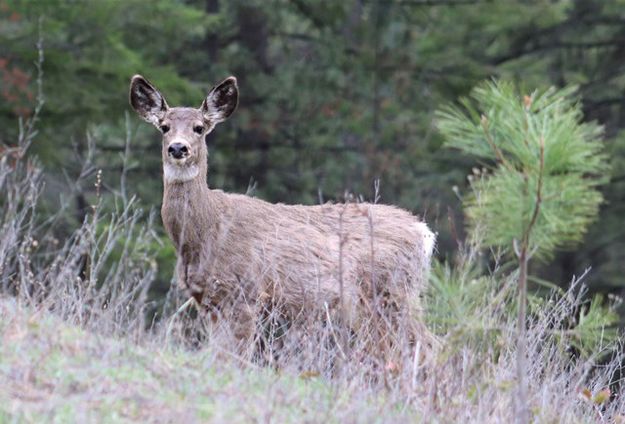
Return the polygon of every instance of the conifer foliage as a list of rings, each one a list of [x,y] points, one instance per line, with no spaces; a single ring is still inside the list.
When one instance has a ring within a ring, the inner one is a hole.
[[[600,183],[605,182],[608,167],[601,141],[602,128],[594,123],[583,123],[580,105],[574,95],[574,86],[559,90],[552,88],[523,96],[519,94],[513,84],[505,82],[489,82],[475,88],[468,99],[463,99],[460,106],[449,106],[438,112],[438,125],[448,145],[478,158],[486,166],[481,170],[476,170],[471,177],[472,194],[466,199],[465,210],[470,228],[474,231],[478,230],[485,246],[510,248],[516,246],[517,255],[525,243],[530,256],[549,257],[557,248],[570,246],[581,239],[589,223],[596,217],[602,197],[597,188]]]
[[[533,256],[549,256],[559,247],[570,245],[580,240],[590,222],[596,217],[602,198],[597,186],[606,179],[606,157],[601,152],[601,127],[593,123],[583,123],[580,107],[574,96],[575,88],[556,89],[552,88],[527,95],[520,95],[512,83],[494,81],[486,83],[473,89],[470,99],[461,100],[462,107],[449,106],[438,113],[439,127],[448,144],[482,160],[485,165],[483,171],[476,170],[470,178],[472,193],[466,201],[465,211],[475,239],[482,240],[485,247],[503,248],[515,253],[518,262],[517,371],[517,388],[515,402],[515,416],[518,422],[525,423],[530,421],[526,379],[526,323],[528,263]]]

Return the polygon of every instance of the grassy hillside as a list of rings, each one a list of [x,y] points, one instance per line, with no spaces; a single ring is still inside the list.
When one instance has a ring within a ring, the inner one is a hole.
[[[13,299],[1,299],[0,307],[0,422],[118,422],[197,422],[204,421],[227,422],[388,422],[415,418],[413,411],[400,409],[354,390],[347,393],[311,375],[282,374],[271,369],[259,369],[250,364],[243,365],[209,350],[191,352],[152,343],[137,345],[123,338],[103,337],[64,323],[53,315],[21,306]]]
[[[307,371],[261,367],[237,358],[214,341],[208,340],[200,348],[190,349],[178,341],[170,341],[161,333],[145,333],[138,339],[133,336],[113,336],[74,325],[43,309],[26,306],[24,301],[3,297],[0,303],[0,422],[313,422],[508,422],[513,419],[511,403],[514,398],[514,331],[503,326],[491,331],[495,337],[474,329],[475,317],[468,315],[464,326],[456,326],[441,338],[443,345],[434,365],[419,379],[417,387],[407,391],[391,381],[385,388],[366,380],[356,366],[352,374],[334,378],[320,375],[313,369]],[[549,339],[545,323],[557,324],[555,317],[569,313],[564,302],[557,302],[529,329],[531,362],[527,370],[530,386],[532,413],[536,422],[622,422],[625,399],[610,384],[622,358],[621,353],[596,368],[597,357],[575,361],[562,349],[568,344],[563,337]],[[487,307],[480,315],[493,319]]]

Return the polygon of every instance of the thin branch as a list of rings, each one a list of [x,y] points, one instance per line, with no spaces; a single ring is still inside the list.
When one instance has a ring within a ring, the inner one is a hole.
[[[36,105],[32,117],[26,121],[25,129],[21,124],[21,119],[20,122],[20,133],[18,138],[19,142],[18,143],[20,151],[19,154],[21,155],[25,154],[33,140],[37,132],[34,125],[38,122],[40,114],[45,102],[45,99],[43,89],[43,71],[44,55],[42,29],[43,18],[41,16],[38,21],[38,40],[36,44],[38,55],[35,64],[37,72],[37,77],[36,81],[37,87]]]
[[[542,201],[542,188],[544,169],[544,138],[540,137],[540,160],[538,180],[537,184],[536,193],[536,201],[533,213],[529,223],[523,236],[523,242],[524,248],[528,248],[529,240],[530,233],[537,220],[539,213]]]
[[[498,148],[493,139],[489,131],[488,124],[488,118],[483,114],[480,121],[486,140],[493,151],[498,161],[504,166],[509,169],[515,169],[505,158],[502,151]]]

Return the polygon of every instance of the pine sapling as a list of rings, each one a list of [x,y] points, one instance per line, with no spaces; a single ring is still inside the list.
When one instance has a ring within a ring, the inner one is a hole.
[[[518,268],[517,358],[516,362],[517,385],[515,413],[518,422],[526,423],[530,421],[530,411],[527,392],[526,369],[526,343],[528,264],[531,258],[549,258],[557,248],[569,247],[580,241],[590,222],[596,217],[602,196],[596,187],[607,179],[606,157],[602,152],[601,127],[594,123],[583,123],[581,108],[574,96],[575,88],[556,89],[552,88],[523,96],[510,83],[494,81],[480,85],[473,90],[469,99],[461,99],[461,106],[448,106],[438,112],[438,125],[448,145],[478,158],[485,164],[486,170],[470,177],[471,193],[464,202],[468,224],[476,239],[483,241],[484,247],[502,248],[514,255]]]

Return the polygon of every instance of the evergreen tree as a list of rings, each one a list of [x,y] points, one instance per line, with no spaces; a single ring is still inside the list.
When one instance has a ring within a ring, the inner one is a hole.
[[[600,137],[603,129],[595,123],[584,123],[580,105],[574,96],[574,88],[535,91],[530,95],[520,95],[512,84],[504,82],[490,82],[473,89],[470,99],[462,99],[462,107],[450,106],[438,112],[438,126],[446,138],[448,146],[454,147],[483,161],[486,167],[483,171],[476,172],[471,181],[472,193],[466,201],[466,215],[473,235],[487,247],[505,248],[514,253],[518,262],[518,316],[517,377],[519,386],[518,411],[520,422],[529,422],[529,414],[524,385],[525,359],[525,338],[528,261],[533,257],[549,257],[557,248],[569,246],[581,239],[589,224],[597,215],[602,198],[597,186],[606,180],[608,169]]]

